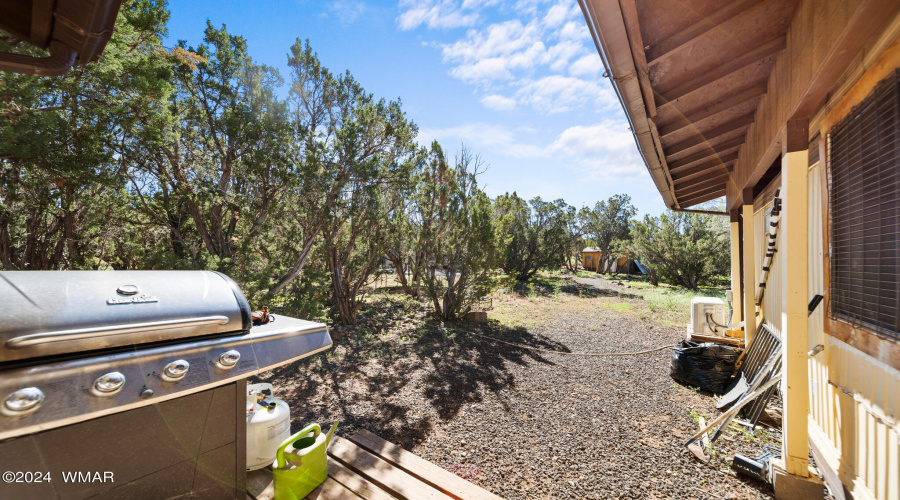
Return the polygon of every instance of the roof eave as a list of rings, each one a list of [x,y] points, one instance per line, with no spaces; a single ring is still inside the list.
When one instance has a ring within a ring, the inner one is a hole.
[[[614,89],[624,110],[639,151],[652,178],[666,205],[670,208],[681,208],[674,194],[673,183],[667,172],[655,124],[648,118],[647,107],[632,52],[621,7],[617,0],[578,0],[593,39]],[[597,11],[603,11],[602,17],[597,15]]]

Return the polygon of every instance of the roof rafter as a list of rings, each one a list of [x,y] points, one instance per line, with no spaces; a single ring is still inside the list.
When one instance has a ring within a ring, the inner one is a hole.
[[[766,94],[768,85],[764,82],[732,95],[718,103],[706,107],[689,115],[680,115],[675,121],[657,127],[661,137],[665,137],[686,127],[692,126],[700,121],[731,109]]]
[[[729,179],[729,175],[724,175],[697,184],[693,184],[686,186],[682,186],[682,189],[676,188],[676,195],[680,197],[691,196],[708,190],[714,188],[721,189],[725,189],[725,186]]]
[[[755,113],[750,113],[705,132],[698,132],[693,137],[673,145],[665,150],[666,156],[668,157],[705,143],[709,143],[710,140],[740,129],[747,127],[753,123],[755,119]],[[708,146],[710,148],[714,150],[715,146]]]
[[[721,181],[714,184],[710,183],[703,186],[680,191],[675,195],[681,200],[685,200],[699,196],[701,196],[718,191],[723,191],[727,190],[728,183],[731,182],[729,178],[725,180]]]
[[[729,156],[735,158],[722,162],[712,162],[694,167],[683,175],[673,178],[673,184],[676,188],[681,184],[691,181],[697,182],[698,178],[710,177],[719,173],[724,174],[733,172],[733,164],[736,160],[737,154]]]
[[[686,207],[691,206],[708,201],[725,196],[726,192],[724,185],[723,188],[717,191],[712,192],[707,194],[693,195],[691,197],[682,199],[683,198],[678,198],[679,203],[682,207]]]
[[[669,89],[659,90],[656,99],[656,107],[660,107],[665,103],[672,102],[713,82],[728,76],[744,67],[754,64],[761,60],[782,50],[786,47],[786,36],[782,35],[740,55],[718,66],[711,70],[690,79]]]
[[[687,167],[693,166],[708,159],[712,159],[718,163],[726,163],[725,156],[744,143],[744,137],[738,137],[718,145],[715,150],[709,149],[700,152],[675,161],[669,162],[668,165],[670,171],[673,175],[681,172],[687,169]]]
[[[704,34],[717,28],[722,24],[746,12],[765,0],[740,0],[729,4],[654,45],[649,47],[646,51],[646,58],[649,64],[655,64],[688,45],[691,41]]]

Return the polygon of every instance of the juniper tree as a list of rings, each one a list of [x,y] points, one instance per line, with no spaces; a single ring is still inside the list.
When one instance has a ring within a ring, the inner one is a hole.
[[[483,165],[478,157],[464,146],[455,158],[455,165],[451,167],[439,147],[433,147],[431,160],[426,167],[426,181],[421,184],[417,197],[418,208],[424,221],[422,227],[424,244],[426,251],[426,266],[423,281],[427,295],[433,306],[435,319],[447,321],[460,319],[471,310],[474,303],[491,290],[493,283],[492,274],[498,262],[499,249],[505,242],[495,223],[490,200],[477,184],[477,175],[483,171]]]
[[[661,279],[667,282],[680,285],[695,291],[702,285],[707,284],[715,277],[727,273],[729,264],[729,239],[724,218],[707,214],[676,212],[671,211],[656,217],[646,215],[642,221],[634,224],[632,247],[635,254]]]
[[[407,191],[418,161],[418,149],[414,143],[417,127],[406,118],[399,101],[376,100],[348,73],[336,76],[323,67],[309,45],[298,40],[292,48],[289,63],[292,73],[292,109],[302,156],[296,160],[303,163],[302,185],[296,199],[291,201],[297,208],[296,217],[306,221],[304,249],[317,234],[321,236],[321,251],[331,276],[333,305],[343,324],[355,324],[357,313],[362,304],[360,293],[380,264],[390,235],[388,220],[403,200],[397,194]],[[301,251],[286,278],[297,275],[309,253]]]
[[[144,264],[139,256],[154,244],[154,235],[142,228],[147,222],[133,206],[126,190],[126,162],[117,153],[117,147],[138,132],[140,116],[157,115],[172,89],[169,55],[160,46],[168,14],[162,1],[125,1],[102,60],[74,68],[64,75],[52,78],[0,72],[0,266],[4,269],[69,269],[132,268]],[[39,56],[44,55],[0,31],[0,51]]]
[[[504,272],[514,276],[519,280],[530,280],[540,269],[560,267],[565,261],[567,248],[571,242],[571,224],[576,215],[575,208],[568,205],[561,199],[548,203],[537,197],[527,202],[513,193],[499,196],[494,203],[495,216],[500,220],[506,220],[509,242],[502,251],[500,266]]]
[[[594,246],[602,252],[602,265],[598,271],[605,274],[609,272],[611,263],[615,261],[613,250],[617,241],[629,237],[630,224],[637,210],[631,203],[631,198],[627,195],[617,194],[604,201],[597,202],[592,210],[587,212],[587,221],[585,225],[585,234],[593,239]]]

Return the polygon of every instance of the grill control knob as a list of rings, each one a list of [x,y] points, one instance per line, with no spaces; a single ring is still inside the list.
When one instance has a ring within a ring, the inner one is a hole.
[[[164,380],[171,382],[180,380],[184,378],[189,370],[190,364],[185,360],[179,359],[168,364],[164,367],[160,377]]]
[[[10,415],[22,415],[35,410],[41,405],[45,398],[44,393],[39,389],[35,387],[28,387],[16,391],[10,394],[6,399],[2,407],[3,413]]]
[[[122,373],[118,372],[110,372],[99,377],[95,380],[91,391],[94,395],[101,396],[110,396],[119,392],[124,386],[126,379]]]
[[[240,359],[241,355],[239,351],[235,350],[230,350],[223,353],[218,356],[215,363],[218,368],[223,369],[231,369],[235,367]]]

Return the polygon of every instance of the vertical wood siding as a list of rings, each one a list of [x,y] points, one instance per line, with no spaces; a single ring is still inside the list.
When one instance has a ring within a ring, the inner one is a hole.
[[[781,325],[783,305],[783,288],[782,276],[783,272],[780,267],[781,261],[780,257],[782,237],[780,230],[777,237],[777,249],[767,277],[767,283],[761,307],[761,313],[764,323],[772,329],[777,335],[781,336]],[[773,202],[769,201],[754,213],[754,233],[757,237],[755,254],[758,274],[764,262],[768,228],[766,221],[766,214],[772,206]]]
[[[856,349],[826,334],[823,327],[825,307],[824,301],[809,318],[808,333],[808,349],[823,344],[826,350],[809,360],[810,391],[810,415],[838,454],[840,476],[850,490],[860,498],[900,500],[900,373]],[[808,289],[810,298],[816,294],[824,294],[824,229],[820,167],[818,163],[810,168],[808,185],[809,221],[809,274]],[[761,310],[765,323],[780,335],[783,297],[779,252],[776,252],[769,274]],[[766,213],[772,206],[771,200],[754,213],[757,265],[761,268],[765,250]],[[778,249],[783,241],[779,232]]]

